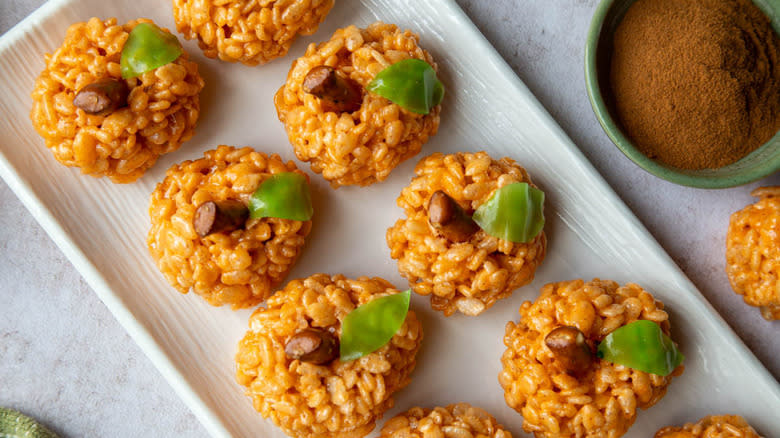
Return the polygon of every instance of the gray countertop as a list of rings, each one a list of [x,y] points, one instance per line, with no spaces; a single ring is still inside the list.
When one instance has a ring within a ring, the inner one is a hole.
[[[37,418],[67,437],[207,436],[205,430],[6,185],[0,180],[0,248],[7,259],[0,266],[0,310],[0,406],[13,407]],[[760,185],[780,185],[780,173],[761,181],[734,189],[712,191],[675,186],[642,171],[617,150],[600,127],[589,105],[583,75],[583,50],[588,27],[597,0],[456,0],[593,164],[776,379],[780,374],[778,325],[764,321],[757,310],[744,305],[741,298],[732,292],[724,271],[725,235],[730,214],[753,201],[748,192]],[[0,34],[4,32],[42,4],[43,0],[0,0]]]

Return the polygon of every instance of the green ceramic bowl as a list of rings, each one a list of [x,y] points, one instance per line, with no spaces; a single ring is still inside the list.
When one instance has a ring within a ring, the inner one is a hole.
[[[780,170],[780,132],[762,146],[733,164],[718,169],[688,170],[680,169],[668,166],[649,158],[636,148],[624,133],[613,112],[609,82],[609,76],[614,32],[628,9],[635,0],[602,0],[595,13],[589,30],[585,52],[585,70],[586,84],[591,104],[600,124],[614,143],[626,156],[643,169],[658,177],[677,184],[703,188],[721,188],[737,186],[757,180]],[[755,4],[761,8],[769,17],[776,32],[780,33],[780,3],[776,0],[754,0]]]

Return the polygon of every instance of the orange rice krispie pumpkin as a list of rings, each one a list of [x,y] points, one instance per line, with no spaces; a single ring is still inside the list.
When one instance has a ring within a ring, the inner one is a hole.
[[[423,145],[438,130],[441,105],[434,106],[427,115],[410,111],[378,95],[363,91],[379,72],[396,62],[412,58],[423,60],[436,69],[436,65],[430,54],[418,45],[419,37],[410,31],[402,31],[395,25],[378,22],[363,29],[352,26],[337,30],[328,42],[309,45],[304,56],[294,61],[285,83],[276,94],[274,99],[279,119],[283,123],[296,155],[302,161],[310,162],[313,171],[319,173],[335,187],[347,185],[368,185],[385,180],[397,165],[418,153]],[[304,90],[304,80],[312,70],[327,65],[345,81],[351,81],[358,95],[357,107],[342,111],[329,108],[318,98]]]
[[[741,416],[735,415],[719,415],[717,416],[707,416],[694,423],[688,423],[681,427],[668,426],[661,429],[655,434],[655,438],[761,438],[751,426]]]
[[[780,186],[758,188],[751,193],[760,200],[731,215],[726,241],[726,271],[733,289],[737,293],[744,296],[744,301],[749,305],[759,307],[763,317],[768,320],[780,319]]]
[[[672,378],[683,373],[682,364],[666,377],[652,374],[593,357],[591,361],[581,364],[577,374],[563,366],[546,342],[546,337],[558,327],[572,327],[580,331],[588,345],[596,345],[613,331],[627,324],[641,319],[656,322],[667,336],[670,328],[667,314],[663,309],[663,304],[636,284],[619,285],[613,281],[595,279],[589,282],[578,280],[547,284],[533,303],[525,301],[520,308],[521,321],[507,323],[504,343],[507,348],[501,359],[503,369],[498,379],[504,390],[506,403],[524,416],[523,429],[539,438],[567,437],[614,438],[622,436],[634,422],[638,408],[646,409],[654,405],[664,396]]]
[[[196,63],[190,61],[185,51],[174,61],[133,78],[122,79],[120,68],[120,57],[131,30],[140,23],[152,23],[145,19],[132,20],[121,26],[114,17],[104,21],[92,17],[88,22],[76,23],[69,27],[63,44],[53,54],[45,56],[46,66],[36,81],[32,97],[32,109],[30,115],[34,127],[43,138],[57,161],[67,166],[80,168],[83,173],[97,177],[106,176],[116,183],[130,183],[141,177],[156,161],[160,155],[174,151],[193,136],[199,113],[199,94],[204,85]],[[127,90],[125,104],[106,114],[90,114],[73,104],[78,91],[100,80],[114,80]]]
[[[482,409],[470,406],[466,403],[459,403],[443,407],[437,407],[430,409],[415,407],[388,420],[382,428],[380,438],[414,438],[447,437],[498,438],[512,438],[511,433],[498,424],[495,418]]]
[[[380,278],[361,277],[353,280],[340,275],[317,274],[304,279],[293,280],[269,299],[266,307],[258,308],[250,318],[249,330],[239,344],[236,356],[238,382],[243,385],[255,408],[263,417],[269,418],[287,434],[297,438],[352,438],[363,437],[372,431],[376,421],[394,405],[393,394],[410,383],[410,375],[415,366],[417,353],[423,336],[422,326],[411,309],[391,339],[376,351],[354,360],[343,361],[337,357],[320,364],[288,357],[287,352],[292,338],[307,330],[326,331],[336,338],[341,338],[344,318],[354,309],[377,298],[397,293],[390,283]]]
[[[268,217],[248,220],[245,226],[228,232],[219,232],[202,237],[197,234],[193,222],[197,208],[206,202],[234,200],[246,203],[261,183],[273,175],[285,172],[295,172],[309,178],[290,161],[285,162],[277,155],[268,156],[247,147],[239,149],[224,145],[206,152],[203,158],[175,164],[167,171],[165,179],[152,192],[149,210],[151,225],[147,240],[150,252],[158,267],[170,284],[182,294],[192,290],[211,304],[217,306],[229,304],[234,309],[254,306],[265,300],[277,285],[283,281],[300,254],[311,228],[311,222]]]
[[[416,293],[429,296],[432,307],[448,316],[457,311],[472,316],[480,314],[492,306],[498,300],[510,296],[514,290],[532,281],[536,270],[546,256],[546,236],[543,230],[527,243],[515,243],[492,236],[480,229],[474,229],[472,234],[457,241],[434,230],[430,223],[430,201],[435,192],[442,191],[457,203],[467,213],[472,213],[490,197],[495,190],[512,183],[523,182],[533,185],[527,171],[508,158],[494,160],[484,152],[445,155],[436,153],[420,161],[415,168],[415,176],[397,199],[398,206],[404,209],[406,217],[399,220],[387,230],[386,239],[393,259],[398,260],[398,269]]]
[[[199,46],[207,57],[230,62],[238,61],[250,66],[265,63],[273,59],[286,55],[292,43],[298,35],[311,35],[317,31],[319,24],[323,21],[334,4],[333,0],[173,0],[173,13],[177,29],[187,39],[197,39]]]

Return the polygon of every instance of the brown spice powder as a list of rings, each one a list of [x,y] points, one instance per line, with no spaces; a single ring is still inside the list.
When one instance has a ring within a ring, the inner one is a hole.
[[[685,169],[717,168],[733,163],[768,141],[780,128],[780,39],[771,27],[768,17],[749,0],[638,0],[630,8],[615,33],[610,77],[617,115],[628,136],[643,153],[667,165]]]

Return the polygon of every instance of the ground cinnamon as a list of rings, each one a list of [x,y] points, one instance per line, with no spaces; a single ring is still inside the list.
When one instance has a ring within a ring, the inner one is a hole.
[[[766,15],[749,0],[638,0],[630,8],[616,31],[610,77],[617,116],[627,134],[643,153],[665,164],[684,169],[718,168],[733,163],[768,141],[780,128],[780,38],[773,30]]]

